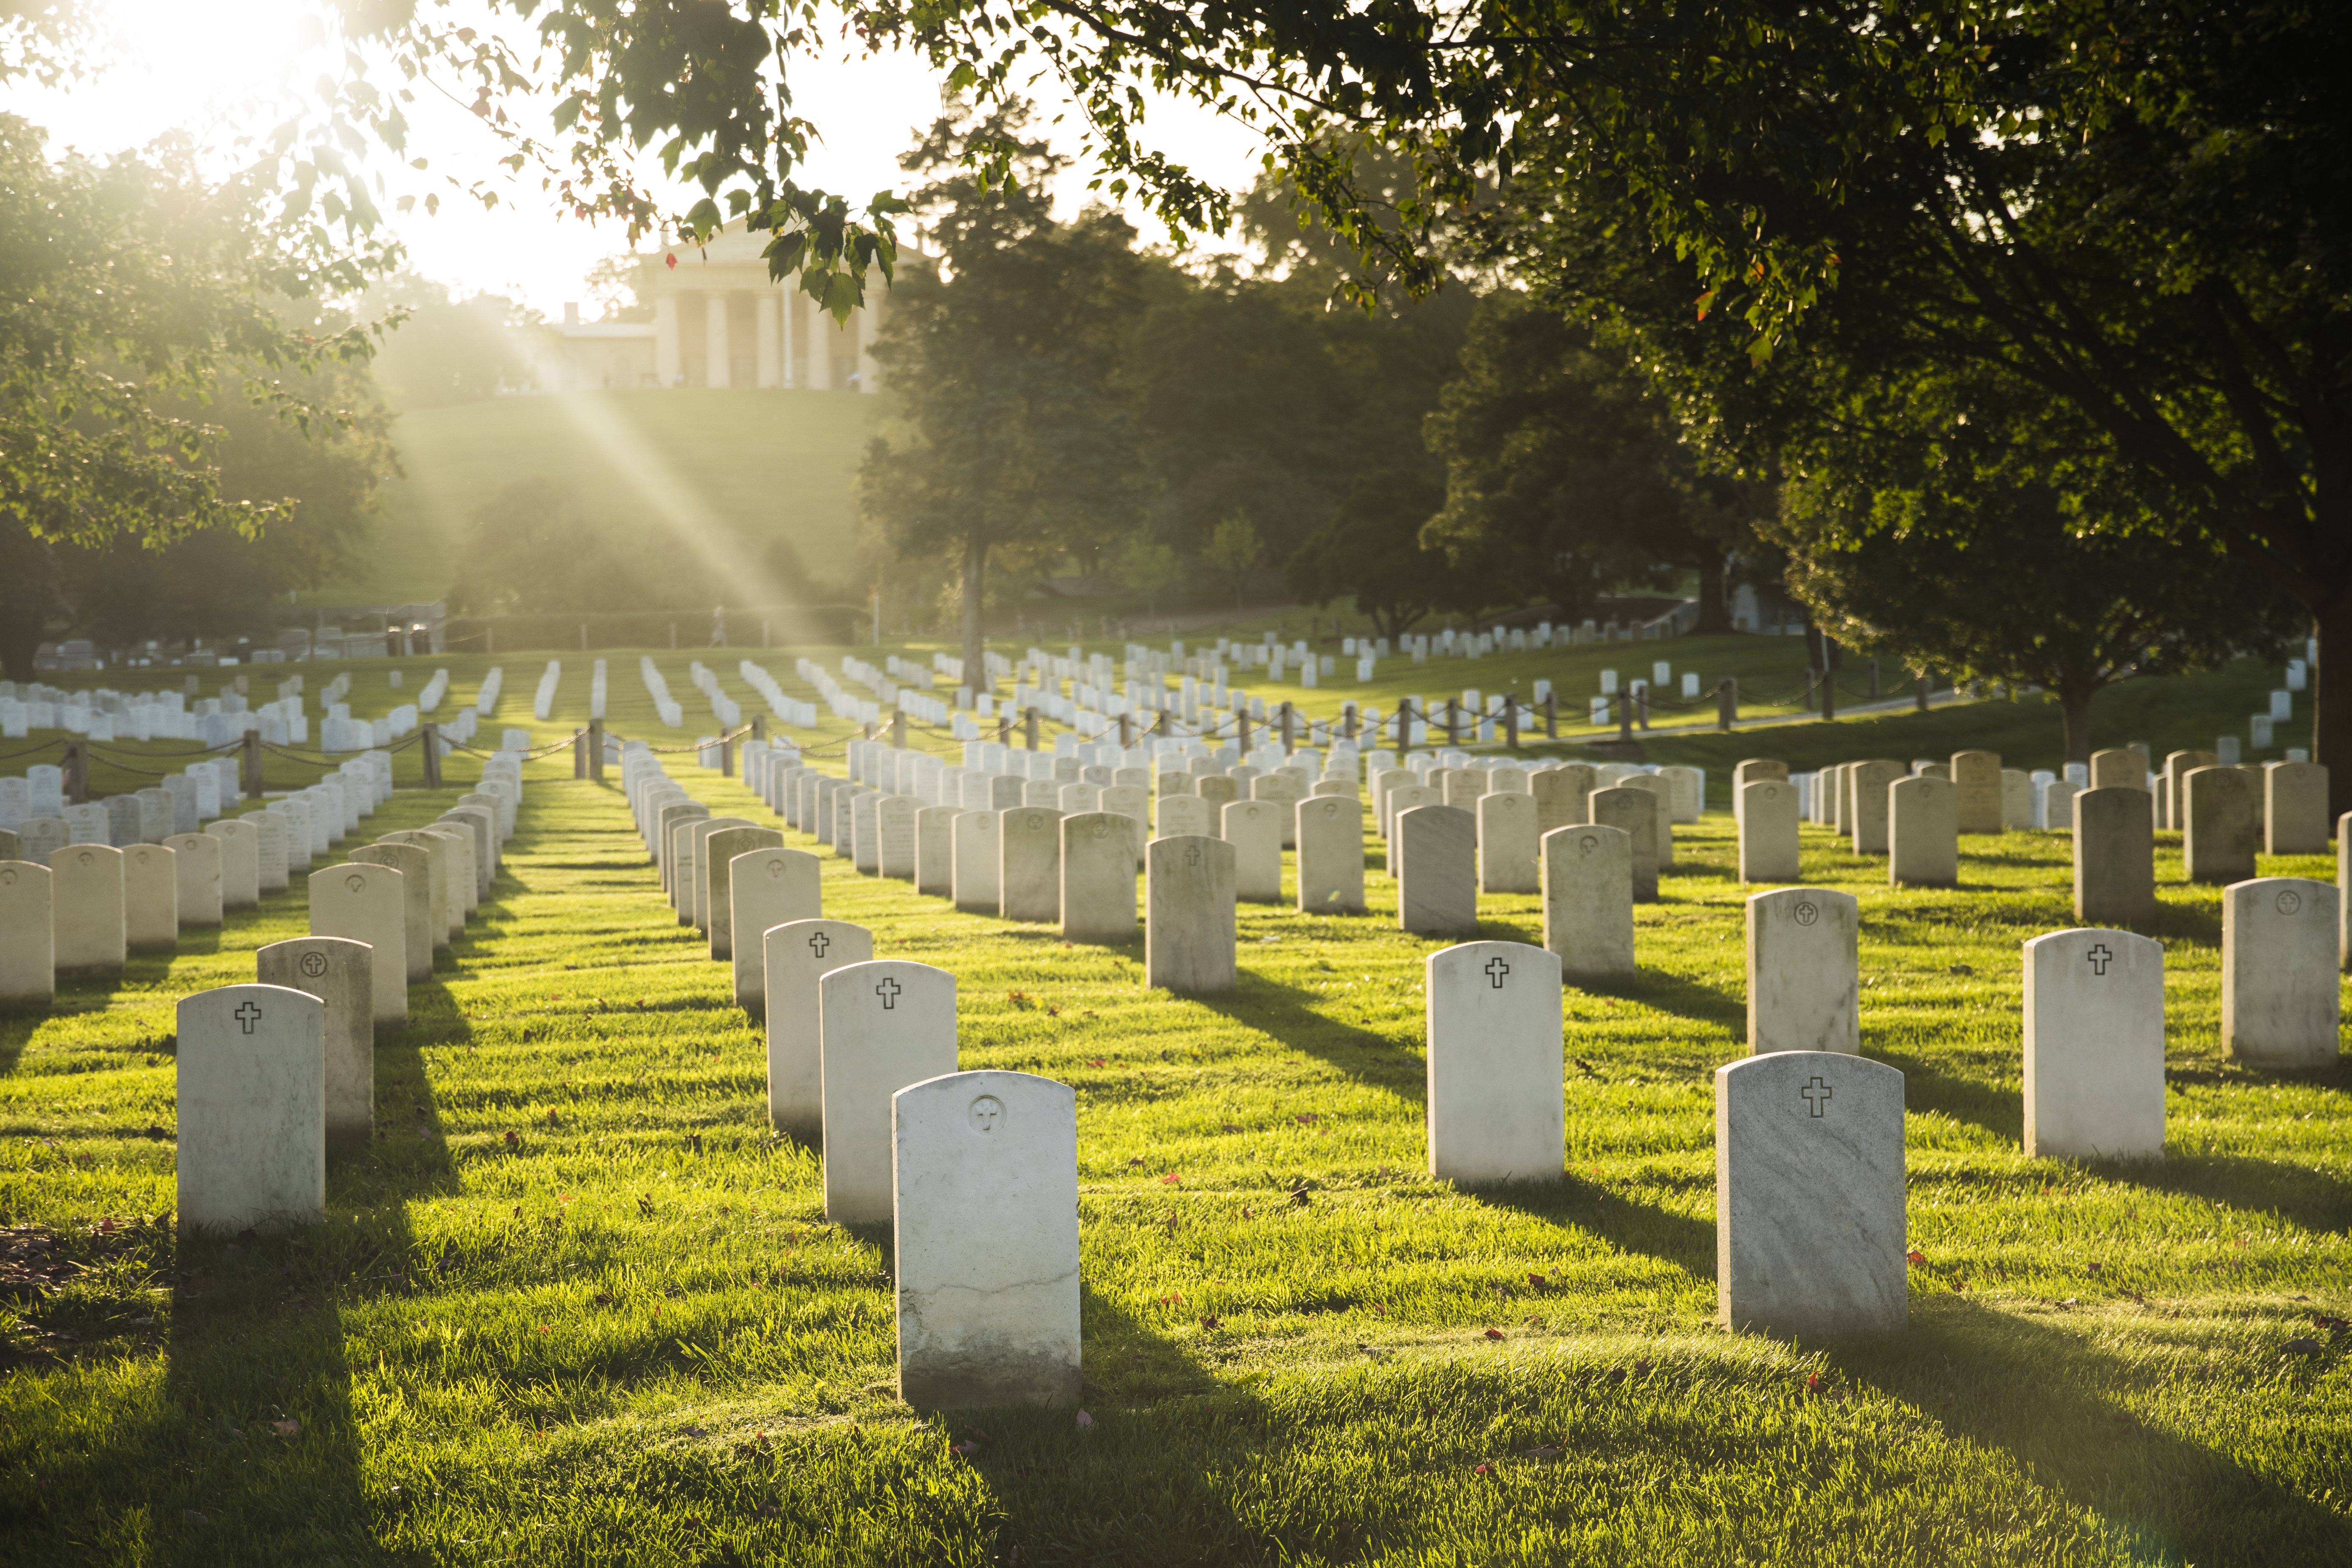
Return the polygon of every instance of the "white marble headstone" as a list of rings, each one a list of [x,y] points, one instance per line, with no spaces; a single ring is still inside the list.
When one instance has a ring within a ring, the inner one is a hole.
[[[1859,1052],[1858,1004],[1858,900],[1838,890],[1797,888],[1754,894],[1745,901],[1748,1045],[1751,1055],[1792,1051]]]
[[[819,1013],[820,982],[831,971],[872,960],[872,937],[867,928],[835,920],[810,918],[772,926],[763,935],[769,1111],[772,1124],[780,1131],[812,1138],[823,1133],[822,1034]]]
[[[387,867],[348,862],[315,870],[308,879],[310,935],[345,938],[368,944],[372,950],[371,998],[378,1034],[408,1022],[406,910],[403,874]]]
[[[2235,883],[2222,890],[2221,1047],[2225,1058],[2257,1068],[2299,1070],[2331,1068],[2338,1060],[2341,1000],[2337,889],[2327,883],[2296,878],[2265,878]]]
[[[178,1003],[176,1060],[178,1216],[184,1227],[215,1233],[291,1228],[318,1223],[325,1216],[324,1005],[315,995],[271,984],[239,984],[198,993]]]
[[[825,1216],[835,1224],[881,1224],[892,1215],[891,1097],[907,1086],[957,1070],[956,981],[948,971],[902,959],[855,963],[825,973],[818,983],[824,1116],[824,1190]]]
[[[1473,942],[1442,949],[1425,960],[1426,1040],[1426,1124],[1429,1168],[1434,1177],[1465,1184],[1560,1180],[1564,1157],[1564,1082],[1560,963],[1555,953],[1515,942]]]
[[[2080,929],[2046,933],[2023,943],[2023,1074],[2024,1147],[2027,1156],[2090,1159],[2162,1158],[2165,1124],[2165,1024],[2163,950],[2160,942],[2120,930]]]
[[[264,945],[256,954],[257,983],[307,993],[322,1002],[323,1099],[326,1143],[331,1149],[364,1148],[372,1138],[374,1073],[373,954],[364,943],[332,937],[306,937]]]

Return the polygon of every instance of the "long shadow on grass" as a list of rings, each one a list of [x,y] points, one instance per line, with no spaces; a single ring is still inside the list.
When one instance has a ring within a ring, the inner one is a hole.
[[[1904,1073],[1904,1105],[1908,1111],[1935,1111],[1977,1126],[2009,1143],[2022,1145],[2022,1103],[2020,1092],[1948,1074],[1919,1056],[1885,1050],[1877,1041],[1867,1041],[1870,1055]]]
[[[2198,1563],[2336,1563],[2352,1560],[2352,1521],[2203,1444],[2144,1426],[2111,1391],[2127,1377],[2127,1368],[2073,1335],[1956,1297],[1915,1306],[1908,1333],[1831,1352],[1846,1371],[1926,1412],[1956,1435],[2009,1451],[2077,1505],[2134,1528],[2146,1556]]]
[[[2274,1212],[2310,1231],[2340,1233],[2352,1228],[2352,1183],[2325,1171],[2287,1163],[2244,1156],[2176,1155],[2160,1162],[2103,1163],[2098,1168],[2118,1179],[2159,1191],[2200,1197],[2252,1214]]]
[[[1267,1034],[1286,1048],[1308,1052],[1360,1081],[1382,1087],[1416,1104],[1425,1097],[1425,1071],[1419,1057],[1399,1051],[1388,1037],[1322,1013],[1310,1004],[1312,994],[1242,969],[1234,992],[1187,997],[1244,1026]]]
[[[1571,1173],[1557,1183],[1510,1183],[1465,1189],[1465,1195],[1488,1206],[1516,1213],[1557,1226],[1587,1229],[1622,1250],[1655,1258],[1701,1279],[1716,1278],[1716,1227],[1710,1223],[1630,1199]]]

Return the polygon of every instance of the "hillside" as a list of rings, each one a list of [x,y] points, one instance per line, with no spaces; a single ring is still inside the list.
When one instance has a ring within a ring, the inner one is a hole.
[[[304,595],[329,604],[423,602],[441,597],[452,581],[447,528],[499,484],[537,476],[560,479],[614,508],[667,509],[688,526],[711,526],[761,543],[780,531],[792,539],[814,574],[828,575],[847,561],[852,515],[851,483],[878,400],[848,392],[677,390],[583,393],[509,398],[412,412],[401,416],[394,432],[404,477],[385,486],[372,560],[354,574]]]

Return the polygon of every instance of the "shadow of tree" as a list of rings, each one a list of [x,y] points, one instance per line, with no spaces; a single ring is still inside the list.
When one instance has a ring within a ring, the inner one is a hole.
[[[1684,1270],[1694,1278],[1710,1279],[1716,1277],[1716,1226],[1711,1223],[1628,1197],[1570,1172],[1558,1183],[1511,1183],[1461,1189],[1477,1203],[1561,1226],[1586,1228],[1622,1250],[1651,1257]]]

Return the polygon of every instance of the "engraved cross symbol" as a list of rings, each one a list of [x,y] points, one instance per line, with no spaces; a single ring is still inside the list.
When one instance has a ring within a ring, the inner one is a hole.
[[[1810,1084],[1801,1088],[1800,1093],[1809,1103],[1812,1117],[1819,1118],[1823,1115],[1823,1104],[1833,1097],[1833,1089],[1816,1075]]]
[[[896,997],[902,989],[895,978],[887,977],[875,987],[876,994],[883,998],[883,1003],[886,1010],[894,1010]]]
[[[1503,987],[1505,978],[1509,972],[1509,964],[1498,955],[1490,959],[1485,970],[1490,978],[1493,988],[1499,989]]]
[[[1195,846],[1187,847],[1185,854],[1185,862],[1188,868],[1197,868],[1201,859],[1201,850]]]
[[[241,1022],[243,1034],[251,1035],[261,1016],[261,1010],[254,1001],[247,999],[236,1009],[234,1016]]]
[[[2091,949],[2085,956],[2094,968],[2095,974],[2104,976],[2106,965],[2112,961],[2113,954],[2102,943]]]
[[[813,933],[807,941],[812,955],[820,960],[824,957],[830,943],[829,935],[821,931]]]

